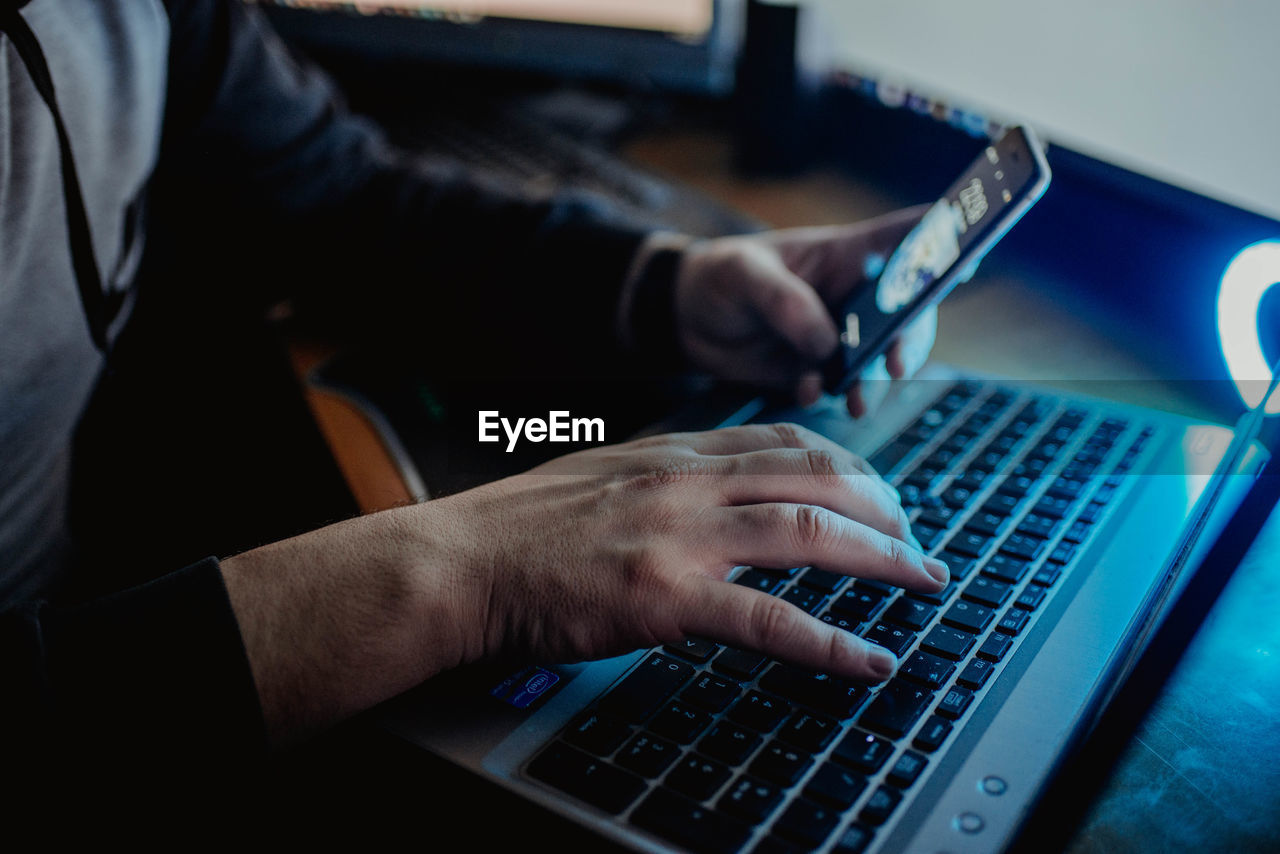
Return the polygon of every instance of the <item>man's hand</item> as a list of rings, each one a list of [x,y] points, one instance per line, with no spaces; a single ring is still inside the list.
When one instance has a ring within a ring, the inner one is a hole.
[[[681,347],[695,366],[719,377],[791,392],[803,406],[815,402],[821,394],[820,366],[836,351],[839,336],[830,311],[854,289],[867,286],[869,261],[885,259],[923,215],[928,206],[907,209],[853,225],[791,229],[741,237],[718,238],[692,243],[685,251],[675,283],[676,330]],[[929,309],[898,338],[885,355],[882,367],[873,365],[871,372],[882,370],[895,380],[913,374],[923,363],[935,338],[936,310]],[[857,383],[849,391],[848,408],[855,417],[866,413],[867,403]]]
[[[229,559],[222,566],[270,727],[278,739],[333,722],[461,663],[502,658],[564,662],[598,658],[697,635],[819,671],[873,681],[888,678],[896,663],[891,654],[788,603],[727,581],[736,566],[791,567],[811,565],[919,591],[937,591],[948,581],[947,567],[918,550],[895,491],[857,457],[803,427],[763,425],[658,437],[568,455],[524,474],[445,498],[358,519]]]

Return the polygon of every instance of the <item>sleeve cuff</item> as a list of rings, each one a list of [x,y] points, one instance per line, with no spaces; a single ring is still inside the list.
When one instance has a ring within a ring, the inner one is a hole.
[[[662,371],[679,371],[687,366],[677,329],[675,307],[675,287],[684,251],[691,241],[688,237],[675,234],[657,233],[644,243],[638,251],[621,293],[618,315],[618,336],[623,348],[631,354],[643,357],[648,365]]]
[[[267,754],[266,732],[250,667],[216,559],[209,558],[148,583],[75,608],[45,613],[43,628],[49,692],[58,725],[90,761],[127,756],[131,763],[165,765],[179,763],[185,768],[223,766]]]

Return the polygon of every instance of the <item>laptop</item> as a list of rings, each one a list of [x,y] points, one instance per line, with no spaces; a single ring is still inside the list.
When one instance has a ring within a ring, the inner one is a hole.
[[[810,567],[739,567],[731,580],[792,602],[821,619],[886,647],[900,659],[897,675],[879,687],[811,673],[700,638],[591,663],[538,665],[504,673],[485,666],[434,680],[374,710],[376,726],[626,850],[649,852],[983,852],[1007,850],[1034,836],[1037,809],[1095,733],[1161,626],[1208,566],[1221,577],[1224,548],[1244,549],[1276,502],[1275,477],[1257,477],[1274,465],[1259,439],[1265,422],[1261,409],[1246,413],[1233,429],[1095,397],[930,365],[914,380],[894,384],[874,418],[852,422],[835,399],[808,410],[777,408],[757,399],[705,427],[792,420],[864,454],[900,491],[921,545],[951,567],[952,582],[942,593],[923,595]]]

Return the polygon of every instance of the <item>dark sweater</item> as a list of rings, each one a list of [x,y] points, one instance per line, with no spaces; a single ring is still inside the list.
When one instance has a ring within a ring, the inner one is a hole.
[[[577,348],[613,347],[618,293],[644,234],[612,223],[579,199],[528,197],[470,179],[457,169],[411,161],[389,148],[371,125],[341,111],[325,79],[291,59],[257,15],[234,0],[33,0],[21,13],[39,38],[50,67],[78,166],[105,288],[130,289],[144,225],[140,202],[158,176],[167,176],[194,201],[215,198],[276,231],[271,245],[280,258],[347,275],[303,276],[292,297],[347,305],[352,319],[430,311],[459,326],[486,324],[521,332],[534,317],[549,347],[571,339]],[[75,293],[52,123],[11,43],[0,35],[0,446],[0,695],[4,698],[0,751],[41,764],[115,761],[223,764],[265,753],[264,733],[254,685],[215,557],[95,601],[63,604],[48,595],[66,568],[65,509],[70,439],[102,368]],[[552,292],[522,286],[532,280],[554,283]]]

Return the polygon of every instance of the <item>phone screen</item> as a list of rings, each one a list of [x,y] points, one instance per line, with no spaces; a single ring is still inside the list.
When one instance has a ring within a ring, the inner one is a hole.
[[[835,319],[841,334],[841,350],[827,367],[828,390],[841,391],[853,380],[852,373],[880,354],[894,335],[928,303],[941,297],[965,269],[977,263],[997,238],[1015,222],[1044,190],[1048,174],[1035,144],[1021,128],[1013,128],[985,148],[962,175],[932,207],[894,251],[872,285],[860,288],[842,307]]]

